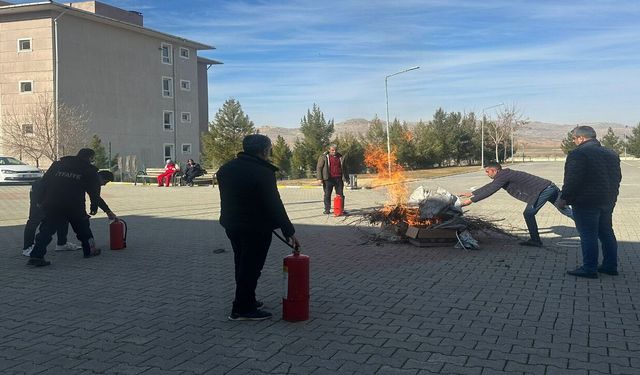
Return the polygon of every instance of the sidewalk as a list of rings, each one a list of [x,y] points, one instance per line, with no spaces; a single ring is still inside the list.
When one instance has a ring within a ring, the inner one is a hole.
[[[519,247],[515,241],[482,237],[481,250],[469,252],[450,248],[419,248],[406,244],[376,243],[369,235],[373,230],[353,216],[340,218],[324,215],[321,189],[280,189],[280,194],[295,225],[304,253],[311,257],[311,320],[295,324],[281,320],[282,259],[289,250],[275,238],[258,286],[258,297],[275,316],[272,320],[260,322],[231,322],[227,320],[233,295],[233,254],[219,222],[219,191],[210,187],[159,188],[148,186],[106,185],[102,194],[112,209],[129,224],[128,249],[117,251],[108,250],[107,220],[103,213],[91,220],[97,241],[104,249],[102,256],[83,260],[81,252],[48,252],[52,266],[41,269],[28,268],[20,253],[23,227],[28,210],[28,187],[0,186],[0,374],[536,374],[640,374],[640,279],[640,230],[636,220],[640,207],[640,162],[628,161],[623,167],[623,185],[613,221],[620,245],[620,276],[588,280],[567,276],[564,271],[580,263],[579,241],[572,222],[547,205],[537,215],[545,245],[543,249]],[[524,234],[523,204],[503,192],[469,207],[470,214],[491,218]],[[490,181],[480,172],[411,183],[461,192]],[[347,211],[353,212],[384,203],[384,191],[377,189],[345,190]],[[562,183],[562,163],[532,163],[514,167]]]

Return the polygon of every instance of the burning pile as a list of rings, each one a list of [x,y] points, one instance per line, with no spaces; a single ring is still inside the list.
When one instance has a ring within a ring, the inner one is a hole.
[[[483,219],[463,216],[461,202],[458,197],[441,188],[434,191],[421,186],[409,195],[402,167],[397,164],[394,151],[390,155],[391,162],[389,167],[386,152],[380,148],[369,148],[365,154],[365,164],[378,172],[372,187],[386,186],[389,201],[382,207],[365,214],[365,218],[372,224],[380,223],[384,229],[390,229],[403,238],[418,246],[437,246],[456,243],[466,249],[478,249],[478,243],[471,235],[468,230],[489,230],[507,234],[497,226]]]

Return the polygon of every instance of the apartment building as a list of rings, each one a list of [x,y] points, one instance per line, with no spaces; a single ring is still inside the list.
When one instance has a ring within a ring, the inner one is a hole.
[[[162,167],[167,157],[183,162],[189,158],[200,159],[200,134],[208,129],[208,95],[207,74],[211,66],[220,62],[198,56],[198,51],[215,49],[214,47],[144,27],[142,14],[121,9],[95,1],[71,3],[39,2],[16,5],[0,0],[0,125],[5,114],[13,113],[22,106],[32,105],[39,95],[46,94],[58,103],[80,109],[89,115],[88,133],[98,135],[106,146],[110,142],[113,154],[136,155],[138,167]]]

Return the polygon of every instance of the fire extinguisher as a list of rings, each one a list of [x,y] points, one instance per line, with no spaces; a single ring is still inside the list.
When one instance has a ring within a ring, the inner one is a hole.
[[[283,273],[284,287],[282,316],[283,320],[292,322],[309,320],[309,256],[301,254],[297,251],[292,252],[294,253],[285,257],[283,261]]]
[[[111,250],[118,250],[126,248],[127,225],[125,221],[118,218],[111,222],[109,226],[110,236],[110,246]]]
[[[309,320],[309,302],[310,298],[309,289],[309,280],[310,258],[306,255],[300,254],[299,248],[294,248],[283,238],[274,231],[274,234],[287,245],[293,248],[293,253],[286,256],[283,260],[283,300],[282,316],[283,320],[293,322]]]
[[[333,202],[334,208],[334,216],[341,216],[343,213],[343,205],[344,201],[342,196],[336,194],[336,195]]]

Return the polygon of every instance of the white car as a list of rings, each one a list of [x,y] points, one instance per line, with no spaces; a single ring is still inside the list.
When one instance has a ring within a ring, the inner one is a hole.
[[[15,158],[10,157],[0,156],[0,183],[16,183],[31,182],[43,176],[43,172],[36,167],[28,165]]]

